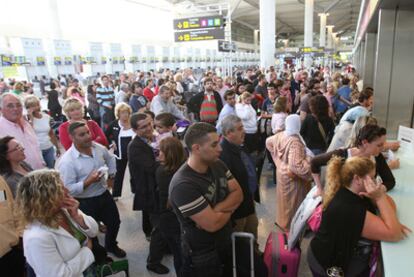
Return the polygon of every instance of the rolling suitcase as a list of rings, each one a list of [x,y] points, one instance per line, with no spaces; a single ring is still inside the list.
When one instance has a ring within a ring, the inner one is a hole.
[[[300,264],[301,251],[299,247],[295,247],[291,250],[288,249],[288,234],[279,232],[271,232],[267,240],[263,257],[266,265],[268,269],[268,277],[297,277],[298,275],[299,264]]]
[[[237,272],[236,251],[236,239],[237,237],[241,238],[245,238],[249,239],[249,243],[250,249],[249,247],[250,253],[250,275],[251,277],[255,277],[254,264],[254,248],[253,244],[255,239],[253,234],[244,232],[235,232],[231,234],[232,244],[232,250],[233,270],[233,277],[238,277]]]

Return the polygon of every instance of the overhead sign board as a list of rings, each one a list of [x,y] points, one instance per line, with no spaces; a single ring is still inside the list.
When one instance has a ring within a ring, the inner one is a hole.
[[[301,54],[314,54],[327,52],[330,49],[326,49],[323,47],[315,48],[317,47],[300,47],[299,50]]]
[[[226,41],[222,40],[219,40],[218,43],[218,51],[221,52],[236,52],[237,48],[236,44],[233,42]]]
[[[190,18],[174,19],[173,23],[174,27],[173,25],[174,30],[179,31],[194,29],[214,28],[221,27],[222,27],[223,23],[223,18],[220,14],[215,16],[194,17]]]
[[[187,42],[200,41],[211,40],[220,39],[224,39],[224,29],[222,28],[211,28],[213,29],[196,30],[192,30],[181,32],[174,32],[175,42]]]

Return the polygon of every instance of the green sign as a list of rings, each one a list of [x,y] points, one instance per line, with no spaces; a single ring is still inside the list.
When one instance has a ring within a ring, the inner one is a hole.
[[[224,39],[224,29],[222,28],[213,28],[215,29],[194,30],[187,31],[181,32],[175,32],[174,34],[175,38],[175,42],[187,42],[200,41],[213,40],[220,39]]]
[[[179,31],[183,31],[185,30],[196,29],[213,28],[222,27],[223,23],[223,18],[220,14],[215,16],[211,16],[197,17],[190,18],[174,19],[173,24],[173,26],[174,30]]]

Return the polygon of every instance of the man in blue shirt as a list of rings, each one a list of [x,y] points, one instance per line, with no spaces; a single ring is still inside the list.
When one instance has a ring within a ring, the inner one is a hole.
[[[216,125],[217,133],[221,134],[221,123],[223,119],[227,116],[231,114],[236,115],[235,110],[236,99],[236,95],[234,91],[232,90],[227,90],[224,95],[224,99],[226,102],[226,103],[220,113]]]
[[[115,157],[103,146],[92,141],[90,132],[86,124],[81,121],[75,121],[68,126],[68,131],[73,142],[72,146],[68,150],[62,157],[58,165],[59,170],[65,187],[69,190],[70,194],[78,200],[80,204],[79,208],[86,214],[92,216],[97,222],[102,221],[107,227],[105,239],[105,247],[107,251],[112,253],[117,257],[121,258],[126,256],[125,251],[118,247],[116,240],[120,225],[120,218],[118,209],[107,187],[112,187],[113,181],[116,171],[116,166]],[[104,178],[107,173],[108,181]]]
[[[337,94],[335,98],[334,104],[334,108],[336,113],[342,114],[348,109],[350,104],[351,104],[351,98],[350,96],[352,91],[349,85],[350,81],[350,80],[346,77],[342,79],[342,87],[338,89]]]

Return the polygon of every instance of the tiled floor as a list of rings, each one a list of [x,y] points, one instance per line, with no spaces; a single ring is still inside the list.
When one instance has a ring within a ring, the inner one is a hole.
[[[132,211],[132,204],[133,196],[130,191],[129,178],[128,174],[126,174],[123,191],[123,197],[118,200],[117,203],[121,216],[121,228],[118,236],[119,246],[127,252],[127,257],[129,261],[131,277],[136,277],[159,276],[146,270],[146,258],[148,254],[149,245],[143,233],[141,225],[141,212]],[[257,212],[259,219],[259,233],[258,231],[260,249],[263,251],[269,231],[274,230],[275,204],[275,186],[272,182],[271,171],[265,171],[262,177],[261,195],[262,203],[257,205]],[[302,242],[302,257],[299,272],[299,276],[307,277],[311,275],[307,265],[305,253],[309,243],[309,238],[305,238]],[[175,276],[172,259],[171,255],[164,258],[163,263],[173,272],[162,276],[170,277]]]

